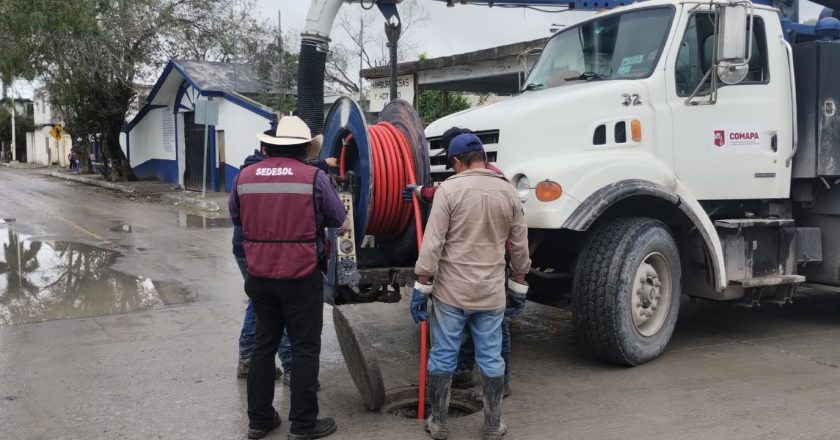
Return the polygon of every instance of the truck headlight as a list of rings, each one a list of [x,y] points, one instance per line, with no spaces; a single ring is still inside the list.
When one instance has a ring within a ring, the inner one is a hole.
[[[518,195],[521,201],[526,202],[530,195],[531,187],[529,179],[524,175],[519,175],[515,181],[515,187]]]

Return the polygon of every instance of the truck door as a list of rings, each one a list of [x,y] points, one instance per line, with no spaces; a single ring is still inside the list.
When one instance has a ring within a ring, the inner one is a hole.
[[[674,168],[677,176],[699,200],[783,198],[788,196],[790,169],[785,163],[791,147],[790,83],[788,74],[778,66],[787,66],[784,49],[779,41],[773,41],[772,50],[768,50],[766,22],[756,14],[752,27],[752,52],[746,78],[738,85],[726,85],[719,81],[716,102],[709,104],[710,82],[708,77],[692,101],[699,104],[691,105],[686,103],[714,62],[714,13],[699,8],[683,17],[681,26],[676,35],[678,43],[671,45],[667,64],[667,94],[672,113],[674,145]]]

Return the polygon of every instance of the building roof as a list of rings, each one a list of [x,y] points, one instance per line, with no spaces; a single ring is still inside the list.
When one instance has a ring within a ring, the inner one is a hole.
[[[161,89],[171,91],[176,90],[184,80],[203,94],[220,93],[237,93],[243,95],[254,95],[263,91],[256,66],[248,64],[180,60],[172,59],[168,63],[146,99],[147,104],[162,104],[155,99]],[[294,95],[296,91],[287,89],[283,92],[288,95]],[[177,73],[176,77],[171,76],[172,71]]]
[[[262,91],[258,72],[254,66],[246,64],[178,60],[172,59],[167,64],[146,98],[144,104],[122,131],[130,131],[150,110],[179,103],[188,86],[192,86],[201,96],[214,97],[221,97],[270,120],[277,120],[277,111],[252,99],[252,97]]]
[[[408,62],[399,63],[397,67],[398,75],[416,75],[419,90],[440,90],[482,93],[514,94],[519,92],[521,78],[535,61],[539,53],[549,38],[534,40],[506,45],[459,54]],[[366,79],[385,78],[389,76],[389,65],[360,70],[360,76]]]
[[[255,94],[261,92],[261,85],[259,75],[255,66],[249,64],[214,62],[207,62],[173,59],[172,61],[194,82],[198,89],[205,91],[221,91],[236,92],[242,94]]]
[[[485,61],[495,61],[503,57],[519,56],[544,47],[549,38],[543,38],[534,40],[499,46],[465,53],[408,62],[398,63],[398,75],[414,73],[419,71],[436,69]],[[384,66],[362,69],[359,74],[366,79],[388,77],[390,67]]]

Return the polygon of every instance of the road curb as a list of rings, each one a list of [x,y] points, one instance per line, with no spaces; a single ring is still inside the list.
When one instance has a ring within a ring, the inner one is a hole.
[[[110,189],[127,193],[138,193],[135,188],[122,185],[116,183],[88,178],[82,176],[69,174],[57,171],[43,171],[42,174],[62,179]]]
[[[161,194],[161,200],[173,204],[192,207],[213,212],[217,212],[221,210],[219,203],[213,200],[207,200],[183,194],[179,194]]]

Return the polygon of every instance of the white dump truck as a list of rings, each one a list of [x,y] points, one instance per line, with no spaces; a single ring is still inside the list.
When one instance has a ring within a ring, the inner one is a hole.
[[[570,294],[576,332],[587,349],[602,359],[631,366],[656,358],[667,345],[677,320],[681,295],[750,305],[790,302],[798,283],[840,284],[840,188],[840,117],[837,113],[840,90],[840,24],[829,11],[810,34],[786,20],[777,8],[745,2],[654,1],[615,8],[554,34],[528,76],[523,93],[505,101],[451,115],[427,126],[432,176],[438,181],[448,176],[440,148],[440,135],[452,126],[471,128],[484,141],[491,161],[508,176],[520,195],[530,231],[535,289],[551,295]]]
[[[682,295],[751,306],[767,303],[788,304],[801,283],[840,286],[840,188],[840,14],[840,0],[817,0],[825,7],[816,25],[799,24],[796,0],[655,0],[624,5],[623,1],[555,0],[447,1],[453,6],[462,3],[513,6],[566,4],[569,8],[601,10],[591,18],[553,34],[530,72],[521,94],[498,103],[461,112],[433,122],[425,130],[408,102],[395,101],[384,108],[377,128],[368,127],[361,107],[347,98],[336,103],[326,117],[322,157],[342,155],[341,187],[355,224],[353,232],[335,233],[328,280],[348,302],[400,299],[396,288],[408,281],[417,247],[405,205],[394,202],[405,182],[393,174],[397,169],[423,185],[448,177],[440,136],[452,126],[472,129],[484,142],[490,161],[504,172],[518,191],[528,223],[533,268],[530,280],[535,298],[550,302],[570,297],[576,332],[585,347],[600,359],[633,366],[661,355],[674,331]],[[323,62],[329,29],[342,0],[315,0],[302,41],[299,104],[302,116],[316,126],[324,120],[317,88],[323,86]],[[392,30],[399,28],[394,0],[377,0]],[[402,218],[402,228],[383,232],[371,227],[378,217]],[[395,133],[393,142],[382,140],[385,133]],[[386,156],[404,151],[403,160]]]

